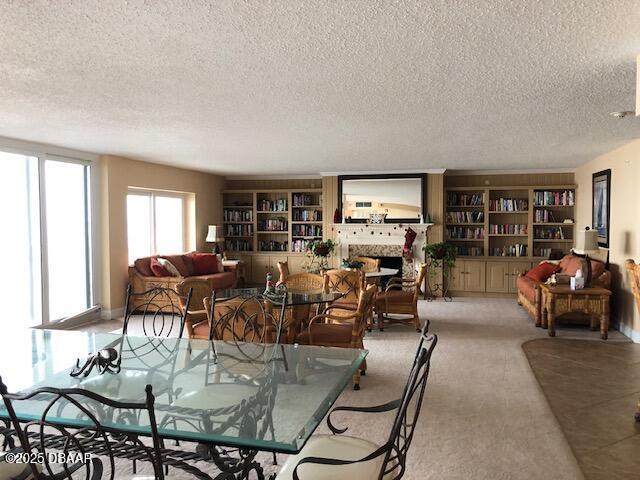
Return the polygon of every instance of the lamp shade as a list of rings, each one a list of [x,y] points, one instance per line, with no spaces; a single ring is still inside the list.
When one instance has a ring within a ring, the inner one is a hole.
[[[592,229],[588,229],[581,230],[577,232],[576,241],[576,247],[574,248],[574,252],[580,254],[585,254],[591,252],[598,251],[599,248],[597,240],[597,231]]]
[[[219,232],[220,228],[216,225],[209,225],[208,227],[208,231],[207,236],[205,241],[211,243],[217,242],[222,240],[224,239],[219,236]]]

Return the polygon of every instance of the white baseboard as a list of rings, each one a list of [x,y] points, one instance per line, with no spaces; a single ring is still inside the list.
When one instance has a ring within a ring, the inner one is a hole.
[[[620,322],[617,326],[620,332],[629,338],[635,343],[640,343],[640,331],[634,330],[627,324],[621,323]]]
[[[100,318],[103,320],[110,320],[114,319],[121,318],[124,316],[124,307],[123,307],[111,310],[104,310],[106,309],[101,310],[100,314]]]

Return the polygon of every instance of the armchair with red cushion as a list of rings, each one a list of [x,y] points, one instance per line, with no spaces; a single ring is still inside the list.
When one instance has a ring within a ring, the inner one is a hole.
[[[569,277],[574,276],[579,268],[586,274],[588,269],[587,260],[583,257],[570,254],[564,257],[557,263],[544,261],[528,271],[519,275],[516,281],[516,285],[518,293],[518,303],[525,308],[535,322],[536,326],[541,326],[541,293],[540,284],[546,282],[549,277],[554,274],[563,275]],[[591,281],[590,286],[611,289],[611,273],[606,269],[607,265],[602,261],[590,258],[591,268]]]

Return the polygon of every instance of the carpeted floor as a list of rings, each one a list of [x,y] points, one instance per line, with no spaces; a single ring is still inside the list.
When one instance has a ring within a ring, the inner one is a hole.
[[[585,478],[527,361],[521,346],[527,340],[546,337],[546,331],[536,328],[521,307],[512,299],[457,298],[452,302],[420,302],[421,317],[431,319],[431,331],[438,334],[440,339],[432,361],[432,371],[423,410],[410,452],[405,480],[442,479],[488,480],[513,479],[569,480]],[[384,332],[374,331],[365,338],[365,347],[370,350],[367,376],[362,379],[362,389],[357,392],[349,389],[343,392],[337,403],[343,405],[377,405],[396,398],[402,390],[419,335],[410,327],[397,325],[388,327]],[[344,424],[350,425],[349,434],[384,443],[392,419],[390,415],[363,416],[359,413],[341,417]],[[560,329],[557,334],[561,338],[577,338],[598,340],[598,333],[584,328]],[[617,332],[610,332],[610,342],[628,341]],[[92,329],[116,329],[117,322],[108,322]],[[262,455],[266,470],[273,471],[267,456]],[[173,478],[190,478],[172,469]],[[317,432],[327,432],[324,424]]]

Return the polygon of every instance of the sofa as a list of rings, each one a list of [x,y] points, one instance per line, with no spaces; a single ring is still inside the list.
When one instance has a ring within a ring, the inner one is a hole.
[[[541,293],[540,284],[544,282],[534,280],[528,276],[529,271],[520,274],[516,280],[516,284],[518,295],[518,303],[525,308],[535,322],[536,326],[541,326]],[[559,275],[574,276],[578,269],[582,269],[584,275],[587,275],[587,267],[585,258],[569,254],[563,257],[559,262],[543,261],[541,263],[555,263],[557,266],[555,274]],[[607,268],[607,264],[599,260],[590,258],[592,274],[590,286],[610,289],[611,285],[611,273]]]
[[[190,252],[190,253],[171,255],[158,255],[136,259],[128,270],[129,282],[133,291],[137,293],[144,292],[157,287],[168,288],[175,290],[176,285],[188,278],[204,280],[208,283],[212,291],[229,288],[234,288],[236,283],[236,276],[234,271],[225,271],[222,263],[216,255],[209,253]],[[158,267],[158,262],[166,266],[170,263],[169,269]],[[144,297],[137,297],[140,305],[144,303]],[[137,304],[129,307],[136,310]],[[202,308],[201,304],[196,308]],[[162,307],[166,305],[158,305]]]

